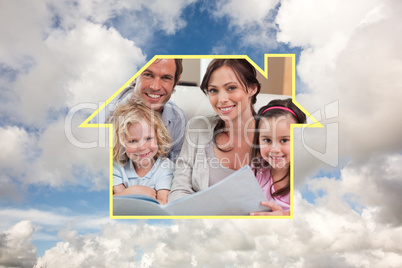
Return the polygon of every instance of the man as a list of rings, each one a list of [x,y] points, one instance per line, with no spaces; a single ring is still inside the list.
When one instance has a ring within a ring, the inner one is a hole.
[[[167,128],[172,141],[172,147],[167,157],[175,162],[180,153],[184,138],[184,134],[187,121],[184,113],[179,107],[169,100],[173,92],[175,86],[179,80],[183,69],[182,64],[182,59],[157,59],[140,74],[131,85],[122,91],[99,115],[98,120],[94,118],[92,122],[98,121],[99,123],[106,122],[110,112],[114,110],[116,103],[128,96],[131,92],[141,98],[149,108],[161,113],[162,120]]]

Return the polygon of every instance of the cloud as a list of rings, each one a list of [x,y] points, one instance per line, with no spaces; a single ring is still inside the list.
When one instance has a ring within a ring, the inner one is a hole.
[[[275,0],[261,2],[257,1],[250,1],[247,5],[243,1],[237,0],[232,0],[230,1],[218,1],[216,4],[217,10],[214,11],[213,14],[218,17],[229,16],[231,26],[236,26],[242,28],[252,25],[256,23],[262,24],[267,15],[271,10],[275,8],[279,1]]]
[[[82,233],[96,232],[92,236],[98,235],[96,233],[100,231],[108,224],[114,223],[117,221],[109,219],[107,211],[96,211],[92,213],[88,209],[85,214],[80,214],[68,208],[62,207],[51,207],[47,206],[43,209],[32,209],[4,208],[0,209],[0,216],[2,220],[0,224],[0,267],[11,267],[10,260],[15,259],[15,261],[26,262],[25,257],[31,260],[30,263],[35,262],[37,255],[36,250],[31,255],[31,251],[27,251],[25,255],[16,256],[21,250],[29,248],[29,244],[32,249],[36,248],[32,244],[45,244],[52,245],[68,236],[70,228],[78,236]],[[20,267],[25,265],[19,264],[13,265]],[[41,250],[38,254],[44,254]],[[32,264],[24,266],[32,267]],[[13,226],[8,230],[9,226]]]
[[[24,168],[35,156],[37,149],[35,145],[37,138],[34,134],[28,132],[24,129],[16,126],[9,126],[5,127],[0,127],[0,169],[2,173],[0,176],[0,182],[2,186],[0,190],[0,195],[1,199],[11,199],[15,201],[21,201],[22,197],[20,191],[23,187],[16,182],[14,178],[19,178],[23,182],[24,174]]]
[[[181,0],[177,1],[171,0],[170,1],[156,0],[157,1],[145,2],[150,4],[144,4],[154,15],[157,21],[157,24],[155,24],[155,28],[163,30],[168,34],[173,34],[178,30],[186,26],[186,22],[181,18],[181,14],[185,7],[195,2],[195,0]]]
[[[336,46],[343,45],[343,42],[337,42],[342,40],[347,41],[363,23],[369,21],[368,16],[371,16],[373,11],[382,5],[381,1],[375,0],[364,1],[362,0],[350,2],[346,1],[340,1],[334,2],[327,0],[322,1],[310,0],[301,2],[292,0],[290,1],[282,2],[275,21],[279,24],[278,40],[282,42],[289,42],[292,46],[309,47],[316,48],[328,46],[332,43],[336,43]]]
[[[105,216],[104,210],[91,214],[78,214],[70,209],[61,207],[55,207],[53,208],[44,210],[36,209],[30,209],[4,208],[0,209],[0,214],[3,219],[0,225],[0,229],[3,230],[21,221],[28,220],[34,224],[38,230],[42,228],[45,230],[59,230],[68,224],[82,231],[95,230],[100,230],[105,224],[115,222],[114,220],[109,219],[108,215]]]
[[[1,37],[2,35],[0,53],[1,63],[15,70],[20,68],[23,73],[32,63],[32,59],[30,55],[40,53],[39,51],[43,38],[43,34],[47,32],[49,27],[48,23],[50,19],[50,14],[47,10],[45,2],[41,0],[24,4],[24,2],[19,0],[3,3],[0,12],[1,23],[0,30]],[[13,25],[12,30],[11,31],[9,25]]]
[[[36,53],[31,55],[35,63],[26,74],[20,74],[15,82],[11,85],[11,89],[19,96],[15,108],[5,113],[18,115],[18,120],[26,124],[40,126],[46,123],[49,117],[53,117],[65,107],[69,107],[84,102],[99,104],[99,102],[104,101],[127,80],[135,73],[136,69],[145,62],[145,58],[142,54],[140,49],[136,47],[134,43],[123,38],[113,28],[109,29],[89,22],[81,23],[80,27],[67,32],[60,30],[54,30],[41,45],[42,53]]]
[[[268,265],[275,267],[317,267],[325,266],[329,263],[335,267],[385,267],[398,267],[402,260],[400,212],[399,201],[402,155],[378,157],[362,166],[351,163],[341,170],[341,175],[339,179],[323,177],[308,179],[307,188],[316,196],[313,205],[304,200],[297,189],[294,193],[294,219],[256,220],[177,220],[171,225],[150,224],[141,220],[134,225],[124,222],[117,222],[98,215],[74,215],[70,213],[55,213],[37,210],[0,210],[0,216],[9,220],[3,223],[3,227],[23,219],[30,219],[34,224],[36,230],[58,229],[58,237],[63,241],[46,251],[44,255],[37,260],[37,266],[59,267],[61,264],[75,266],[124,266],[137,265],[141,267],[176,267],[184,264],[188,266],[228,266],[264,267]]]
[[[231,29],[235,30],[235,36],[239,36],[242,47],[256,47],[260,49],[272,49],[277,47],[276,36],[276,26],[273,22],[275,15],[275,9],[279,2],[278,0],[263,1],[250,1],[246,2],[237,0],[222,0],[216,2],[210,12],[217,19],[227,19],[228,22]],[[223,46],[218,44],[212,51],[221,51]],[[232,49],[225,46],[225,49]]]
[[[3,267],[31,267],[35,264],[36,258],[36,250],[35,246],[31,242],[31,237],[35,230],[30,221],[21,221],[5,231],[0,233],[0,265]]]
[[[355,2],[341,1],[334,3],[330,1],[311,1],[301,3],[297,1],[289,1],[282,3],[275,21],[279,26],[278,41],[288,42],[290,46],[299,46],[303,49],[297,67],[297,72],[304,87],[295,99],[311,113],[321,110],[323,123],[336,123],[339,129],[333,134],[338,134],[340,165],[349,162],[364,164],[377,155],[400,153],[402,149],[402,126],[395,123],[395,115],[402,114],[402,108],[394,101],[402,98],[402,79],[400,75],[402,68],[400,49],[402,38],[394,33],[401,30],[402,21],[399,13],[402,8],[398,1],[359,1]],[[303,178],[316,174],[320,169],[326,169],[326,165],[310,156],[307,151],[301,151],[303,166],[295,172]],[[331,141],[318,138],[326,135],[325,130],[307,130],[306,141],[312,141],[309,145],[324,148],[327,144],[331,150]],[[338,113],[332,118],[326,118],[325,107],[335,102],[338,102]]]
[[[48,184],[55,187],[63,185],[79,183],[88,186],[92,190],[104,189],[108,186],[107,171],[108,150],[105,135],[99,136],[100,130],[86,129],[73,130],[76,140],[97,142],[99,147],[89,150],[84,150],[67,139],[65,132],[70,129],[65,124],[67,110],[80,105],[85,108],[75,115],[73,120],[74,128],[99,105],[106,100],[145,63],[145,56],[142,51],[134,42],[123,37],[112,27],[107,27],[101,24],[115,16],[127,6],[127,2],[119,1],[110,9],[106,9],[105,1],[76,2],[78,10],[74,9],[71,1],[57,2],[39,1],[25,5],[15,1],[3,5],[1,11],[1,19],[7,19],[7,23],[1,23],[0,30],[6,38],[1,40],[0,87],[4,94],[0,100],[2,125],[0,135],[6,138],[1,145],[4,151],[1,167],[2,173],[1,181],[5,183],[4,188],[16,193],[18,181],[22,186],[30,184]],[[19,201],[24,194],[7,194]],[[15,25],[12,32],[7,25]],[[97,18],[92,20],[90,14]]]
[[[138,1],[120,1],[121,6],[125,7],[116,11],[109,19],[105,21],[105,24],[110,25],[117,29],[121,35],[131,40],[135,40],[136,44],[144,49],[144,51],[152,51],[153,48],[157,47],[163,50],[163,46],[160,46],[160,42],[159,35],[172,35],[186,26],[186,22],[182,17],[184,9],[195,2],[195,0],[183,0],[175,1],[171,0],[165,1],[161,0],[149,1],[142,0]]]
[[[108,174],[108,162],[109,156],[108,137],[106,129],[88,128],[78,128],[79,124],[85,119],[85,115],[76,114],[72,119],[71,124],[66,123],[62,118],[49,124],[38,136],[17,127],[0,128],[0,136],[3,142],[0,146],[2,150],[2,160],[0,167],[3,173],[0,178],[5,192],[2,198],[12,198],[17,201],[23,199],[24,191],[28,185],[48,185],[57,188],[68,185],[80,185],[85,187],[89,190],[103,190],[109,187]]]
[[[366,163],[362,165],[353,163],[348,164],[345,168],[341,170],[341,175],[339,180],[335,180],[323,177],[309,180],[308,184],[308,188],[316,193],[323,191],[327,193],[324,197],[318,198],[316,202],[326,206],[332,211],[343,211],[351,206],[355,206],[358,211],[364,211],[367,207],[375,222],[397,226],[401,226],[402,222],[400,200],[400,193],[402,189],[402,182],[399,175],[402,174],[402,155],[398,154],[396,155],[384,155],[373,157]]]
[[[317,175],[318,170],[335,170],[307,152],[299,139],[295,154],[303,160],[295,171],[295,215],[293,220],[181,220],[169,226],[161,225],[118,223],[101,214],[77,215],[67,209],[57,213],[36,209],[1,209],[0,213],[2,220],[0,236],[0,265],[32,266],[36,254],[31,238],[49,239],[49,230],[58,232],[61,242],[46,251],[45,255],[37,260],[38,266],[64,266],[68,263],[77,266],[129,266],[134,263],[140,267],[189,265],[196,266],[306,267],[331,265],[338,267],[398,267],[402,260],[400,203],[401,131],[398,116],[402,111],[395,101],[401,99],[401,37],[394,33],[401,32],[401,4],[397,1],[360,1],[356,2],[304,1],[302,5],[292,0],[278,6],[278,16],[274,20],[276,1],[245,5],[232,1],[218,2],[215,18],[227,19],[234,34],[245,47],[261,46],[265,49],[278,41],[303,49],[296,69],[304,88],[296,98],[310,113],[322,109],[322,120],[327,124],[338,123],[340,164],[334,174]],[[141,47],[153,45],[155,31],[161,27],[163,34],[171,34],[186,27],[180,13],[193,1],[183,1],[174,6],[172,2],[93,1],[35,2],[10,1],[3,4],[0,10],[0,25],[1,84],[2,94],[0,107],[2,119],[0,131],[2,154],[0,158],[2,197],[14,198],[24,185],[36,184],[60,187],[67,185],[83,185],[90,189],[104,189],[109,183],[100,167],[107,167],[107,148],[82,149],[91,143],[103,143],[108,136],[96,129],[77,129],[78,124],[94,109],[84,105],[105,100],[142,66],[146,57]],[[306,144],[322,152],[335,149],[326,138],[326,128],[305,131]],[[68,109],[83,106],[87,108],[74,115],[71,125],[73,140],[66,133],[65,119]],[[338,102],[338,113],[332,118],[326,118],[326,105]],[[314,199],[312,204],[303,199],[298,190],[306,186]],[[137,19],[134,32],[129,38],[120,30],[130,28]],[[272,37],[278,28],[277,41]],[[19,162],[30,159],[20,167]]]
[[[146,61],[146,56],[137,43],[124,37],[113,25],[132,13],[138,22],[144,21],[140,18],[152,18],[153,22],[145,29],[136,32],[147,32],[150,38],[140,39],[142,43],[151,40],[154,33],[161,30],[170,35],[186,25],[181,16],[183,9],[195,1],[143,1],[139,2],[125,1],[62,1],[57,2],[42,0],[27,4],[17,1],[4,4],[0,12],[0,17],[8,22],[0,25],[0,32],[4,37],[1,42],[0,87],[4,93],[0,101],[1,118],[3,123],[0,135],[5,135],[9,132],[14,132],[16,136],[0,146],[15,146],[15,151],[4,154],[4,160],[0,166],[3,172],[2,181],[6,183],[4,189],[15,190],[17,181],[24,185],[35,184],[50,185],[54,187],[78,183],[87,187],[91,190],[99,190],[108,187],[107,169],[108,165],[107,135],[104,130],[88,129],[75,129],[80,124],[79,120],[83,120],[125,83]],[[66,125],[66,114],[69,109],[76,109],[81,106],[81,110],[74,114],[72,125]],[[97,144],[88,150],[83,150],[83,143]],[[29,160],[24,165],[20,165],[21,160],[26,160],[29,153]],[[13,31],[10,31],[8,25],[13,25]],[[21,193],[14,198],[21,199]],[[66,135],[71,129],[72,135]]]
[[[106,224],[101,234],[92,234],[80,235],[73,229],[68,227],[58,232],[63,241],[45,252],[44,256],[38,259],[38,265],[57,266],[68,263],[74,266],[108,266],[112,264],[120,266],[137,265],[141,267],[152,267],[202,266],[220,267],[226,265],[250,267],[298,267],[325,266],[329,263],[336,267],[383,267],[385,262],[390,267],[397,267],[402,258],[402,250],[399,244],[402,232],[400,226],[391,227],[374,221],[371,208],[365,208],[360,215],[350,208],[340,211],[335,211],[323,204],[313,206],[302,199],[300,193],[295,193],[295,218],[290,220],[180,220],[170,226],[151,225],[144,223],[133,225],[122,223]]]
[[[96,0],[85,4],[77,2],[78,6],[86,6],[80,12],[73,8],[70,1],[59,2],[52,4],[45,1],[39,1],[22,6],[16,1],[3,6],[2,11],[3,18],[8,19],[7,23],[3,23],[0,30],[7,38],[2,40],[2,55],[1,66],[15,77],[3,82],[3,87],[7,96],[1,109],[3,118],[11,119],[13,124],[19,123],[40,128],[47,124],[48,120],[56,118],[65,112],[65,108],[84,102],[98,103],[105,100],[137,71],[145,62],[145,57],[140,49],[131,41],[124,38],[112,27],[106,27],[89,19],[89,14],[96,16],[100,21],[107,20],[115,11],[106,12]],[[17,25],[9,32],[8,24]],[[115,9],[125,7],[116,4]]]
[[[21,163],[20,164],[21,159],[26,159],[25,154],[26,150],[29,146],[29,142],[35,137],[33,137],[23,129],[15,126],[8,126],[4,128],[0,127],[0,150],[2,153],[0,156],[0,167],[3,168],[9,167],[10,168],[14,168],[19,167]]]

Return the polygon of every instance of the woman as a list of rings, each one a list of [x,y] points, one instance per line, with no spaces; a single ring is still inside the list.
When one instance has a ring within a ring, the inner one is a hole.
[[[250,157],[255,125],[254,118],[255,112],[253,106],[260,91],[260,84],[257,79],[255,69],[246,59],[214,59],[209,65],[204,76],[201,86],[202,91],[208,96],[211,104],[218,116],[204,117],[190,120],[186,137],[179,157],[176,164],[172,188],[168,198],[170,202],[210,187],[250,162]]]

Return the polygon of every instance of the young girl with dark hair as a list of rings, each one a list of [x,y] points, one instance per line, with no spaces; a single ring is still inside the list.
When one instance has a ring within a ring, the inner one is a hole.
[[[290,99],[280,100],[272,100],[268,105],[261,108],[255,117],[256,123],[256,130],[253,145],[251,166],[253,167],[256,177],[264,192],[268,200],[273,203],[271,206],[273,212],[265,212],[253,213],[253,215],[288,215],[290,208],[290,124],[301,124],[306,122],[306,116]]]

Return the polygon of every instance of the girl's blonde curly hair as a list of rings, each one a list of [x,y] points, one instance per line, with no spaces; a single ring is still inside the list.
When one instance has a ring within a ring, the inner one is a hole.
[[[152,110],[146,106],[142,100],[135,95],[131,93],[126,99],[116,105],[116,108],[112,115],[108,120],[113,126],[113,133],[114,137],[113,142],[113,160],[123,166],[129,161],[129,159],[126,153],[126,149],[129,135],[128,130],[131,125],[139,123],[144,120],[151,126],[154,128],[158,146],[158,150],[155,156],[155,160],[159,157],[166,158],[171,146],[171,139],[168,132],[161,119],[159,112]]]

